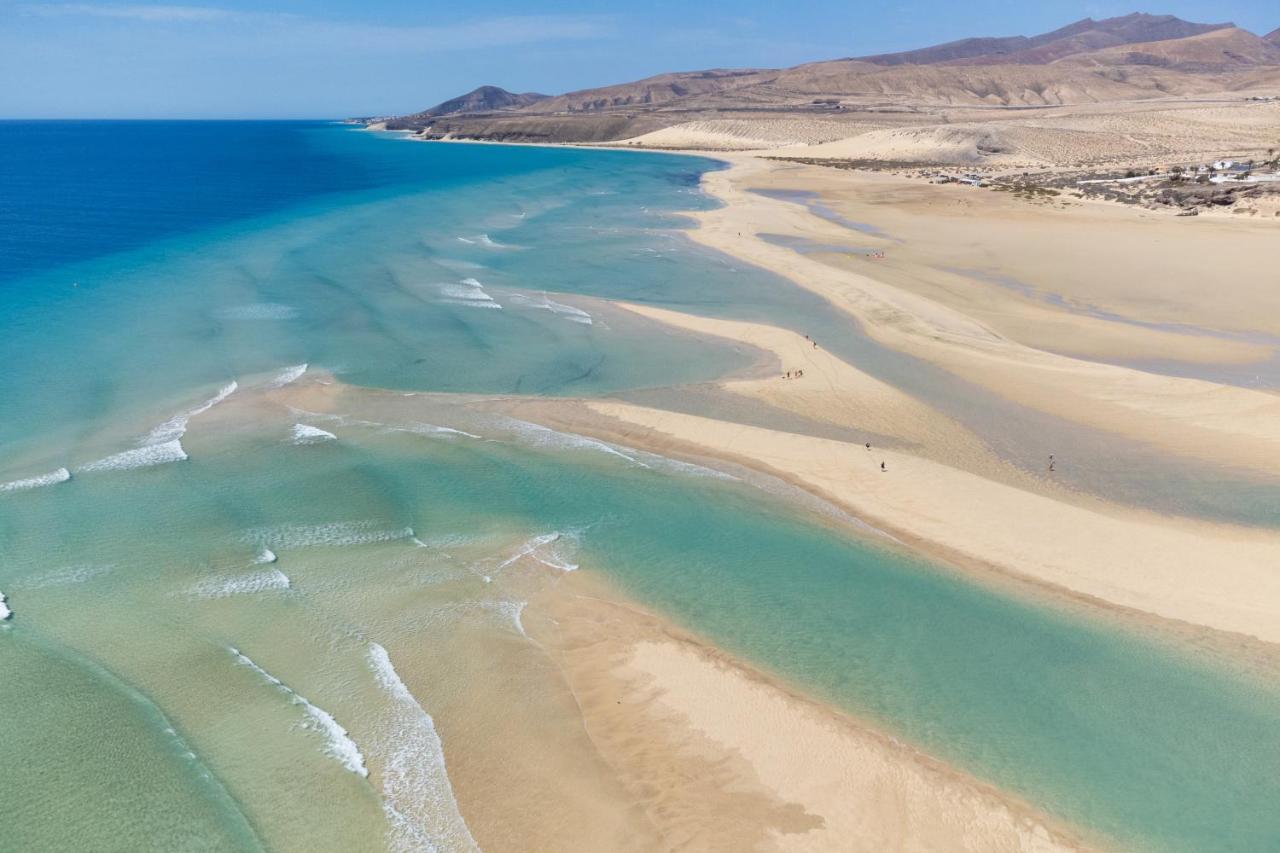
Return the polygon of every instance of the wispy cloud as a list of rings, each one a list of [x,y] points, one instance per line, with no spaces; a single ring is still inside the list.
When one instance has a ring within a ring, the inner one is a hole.
[[[59,3],[55,4],[22,4],[17,7],[24,14],[47,17],[96,17],[155,22],[201,22],[226,21],[252,16],[230,10],[207,7],[172,5],[115,5],[76,3]]]
[[[490,17],[443,25],[395,25],[372,22],[319,18],[289,13],[235,10],[216,7],[175,5],[84,3],[27,3],[15,7],[25,15],[50,18],[105,18],[142,25],[215,25],[250,28],[260,35],[268,35],[271,31],[288,30],[291,37],[316,42],[332,41],[344,47],[374,47],[384,50],[419,50],[425,52],[482,48],[556,41],[606,39],[617,34],[617,25],[611,17],[600,15],[543,15]]]

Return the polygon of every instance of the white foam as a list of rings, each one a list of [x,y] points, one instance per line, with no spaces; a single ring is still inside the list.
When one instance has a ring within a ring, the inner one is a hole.
[[[296,445],[304,445],[318,443],[337,439],[337,435],[322,429],[297,422],[292,428],[291,435],[291,442]]]
[[[515,433],[518,439],[534,446],[594,450],[617,456],[633,464],[647,468],[647,464],[605,442],[579,435],[555,430],[530,422],[505,417],[497,419],[497,425],[505,427]]]
[[[363,755],[346,730],[327,712],[315,705],[261,667],[233,646],[227,648],[238,663],[251,669],[274,687],[289,697],[291,703],[302,707],[306,716],[301,726],[306,729],[323,735],[327,743],[324,751],[353,773],[367,778],[368,774]]]
[[[271,569],[241,575],[216,577],[203,580],[194,586],[191,591],[191,595],[202,598],[223,598],[236,595],[285,590],[290,589],[291,582],[287,575],[277,569]]]
[[[511,245],[501,243],[492,239],[487,233],[483,233],[470,237],[457,237],[458,241],[468,245],[479,245],[487,248],[504,249],[519,248]]]
[[[565,572],[575,571],[579,568],[578,564],[571,562],[570,558],[580,542],[580,534],[575,531],[566,532],[555,531],[532,537],[520,545],[513,554],[496,565],[492,570],[493,575],[526,557],[531,558],[544,565]]]
[[[214,312],[217,318],[227,320],[239,320],[262,321],[287,320],[296,317],[298,313],[297,309],[291,306],[277,303],[250,303],[242,305],[225,307]]]
[[[463,304],[475,307],[492,308],[500,309],[502,306],[493,299],[484,289],[482,284],[476,278],[466,278],[456,284],[439,284],[438,289],[445,301],[454,304]]]
[[[299,365],[295,365],[284,369],[265,386],[268,390],[277,389],[288,385],[300,378],[305,374],[309,366],[306,362]]]
[[[637,458],[655,470],[697,477],[703,477],[731,481],[739,481],[739,478],[731,474],[711,468],[643,451],[634,451]]]
[[[71,473],[64,467],[44,475],[0,483],[0,492],[11,492],[22,491],[65,482],[71,479]]]
[[[413,538],[415,532],[410,527],[389,529],[370,521],[338,522],[315,525],[286,525],[269,528],[259,528],[245,532],[245,540],[263,548],[285,550],[310,547],[339,547],[381,543]]]
[[[587,312],[573,306],[551,300],[544,290],[540,299],[520,294],[512,294],[510,298],[518,303],[534,309],[545,310],[557,315],[562,316],[569,321],[585,325],[593,325],[592,316]]]
[[[263,547],[259,551],[255,558],[255,563],[260,564],[273,564],[277,562],[278,558],[274,552],[267,548]]]
[[[7,605],[7,599],[4,593],[0,591],[0,621],[5,621],[10,619],[13,614],[11,609]]]
[[[393,851],[451,850],[480,850],[460,813],[448,776],[443,746],[431,716],[423,709],[398,675],[385,648],[375,642],[369,647],[368,662],[377,682],[390,696],[392,706],[389,732],[378,740],[383,761],[381,778],[384,810],[389,820],[388,843]]]
[[[49,587],[81,584],[95,577],[112,572],[114,565],[82,565],[58,569],[24,578],[17,582],[18,586],[24,589],[31,590]]]
[[[443,435],[457,435],[475,439],[482,439],[479,435],[453,428],[418,422],[401,427],[388,427],[397,432],[409,432],[414,434],[438,436]]]
[[[182,447],[180,439],[175,439],[163,443],[144,446],[112,455],[80,467],[78,472],[119,471],[151,466],[167,463],[188,460],[188,456]]]
[[[527,640],[528,636],[522,621],[522,615],[527,605],[526,601],[501,600],[483,603],[485,607],[495,611],[505,618],[510,620],[518,633]]]
[[[180,413],[154,428],[140,442],[143,446],[161,444],[179,439],[185,435],[190,419],[207,411],[224,400],[237,390],[238,382],[232,381],[221,388],[216,395],[195,407]]]

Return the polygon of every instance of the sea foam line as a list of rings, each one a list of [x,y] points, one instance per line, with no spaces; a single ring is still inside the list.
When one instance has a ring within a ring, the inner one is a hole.
[[[241,575],[210,578],[201,581],[192,588],[192,595],[201,598],[224,598],[236,595],[285,590],[291,589],[291,580],[281,571],[275,568]]]
[[[514,432],[517,438],[532,446],[595,450],[619,457],[630,463],[646,468],[651,466],[605,442],[572,433],[558,431],[541,425],[513,418],[503,417],[497,420],[497,424]]]
[[[509,298],[518,303],[536,309],[545,310],[557,315],[562,316],[569,321],[585,325],[593,325],[593,318],[588,312],[573,306],[551,300],[544,290],[540,300],[521,294],[511,294]]]
[[[63,467],[52,472],[34,477],[0,483],[0,492],[11,492],[22,491],[65,482],[71,479],[71,473],[67,468]]]
[[[115,568],[111,565],[82,565],[58,569],[20,579],[16,583],[21,589],[32,590],[50,587],[74,585],[84,583],[93,578],[109,573]]]
[[[265,549],[289,549],[311,547],[338,547],[381,543],[413,538],[414,532],[411,527],[387,529],[369,521],[337,522],[315,525],[286,525],[268,528],[257,528],[245,532],[244,540]]]
[[[570,542],[576,547],[578,537],[577,533],[566,533],[559,531],[533,536],[520,545],[513,555],[499,563],[493,570],[494,575],[525,557],[529,557],[544,565],[565,572],[575,571],[579,568],[578,564],[569,562],[566,556],[557,548],[552,548],[549,555],[543,550],[546,546],[558,545],[565,542]]]
[[[78,472],[119,471],[151,466],[172,462],[183,461],[189,458],[182,446],[180,440],[176,438],[170,441],[158,444],[144,446],[112,455],[80,467]]]
[[[477,279],[469,277],[456,284],[442,284],[438,286],[439,293],[446,298],[444,301],[456,304],[463,304],[477,307],[501,309],[501,305],[494,300],[484,289],[482,284]]]
[[[261,667],[236,648],[228,646],[228,650],[238,664],[248,667],[263,679],[288,697],[291,703],[302,708],[307,719],[300,726],[325,736],[327,743],[324,751],[352,772],[364,778],[369,775],[363,755],[345,728],[340,725],[331,714],[315,705]]]
[[[290,384],[303,376],[309,367],[308,363],[301,363],[284,369],[265,386],[266,389],[271,390],[281,388]]]
[[[144,446],[163,444],[185,436],[190,419],[207,411],[223,401],[238,389],[238,382],[232,381],[221,388],[216,395],[195,407],[180,413],[152,429],[140,442]]]
[[[11,609],[7,605],[7,599],[4,593],[0,591],[0,622],[1,622],[11,619],[13,614]]]
[[[395,851],[446,850],[480,850],[460,813],[448,776],[443,745],[432,718],[420,705],[399,676],[385,648],[372,642],[368,654],[368,662],[377,682],[389,695],[392,701],[391,733],[380,740],[385,761],[382,772],[383,806],[390,823],[388,845]]]

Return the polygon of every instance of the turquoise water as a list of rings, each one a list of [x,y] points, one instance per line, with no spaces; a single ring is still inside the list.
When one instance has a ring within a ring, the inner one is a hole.
[[[0,586],[15,614],[0,630],[0,745],[11,769],[0,783],[0,850],[51,849],[498,849],[529,804],[571,815],[575,800],[555,775],[590,771],[562,757],[583,735],[571,717],[541,713],[563,689],[519,621],[525,601],[573,570],[596,572],[745,659],[1127,850],[1275,850],[1280,758],[1280,691],[1096,623],[1010,598],[806,516],[780,498],[709,471],[523,424],[471,399],[404,394],[419,391],[588,395],[698,381],[750,365],[753,356],[628,319],[599,298],[613,296],[722,311],[762,311],[777,280],[689,246],[672,230],[678,212],[707,204],[694,188],[706,161],[632,154],[416,144],[327,125],[297,125],[298,157],[355,158],[376,181],[350,189],[325,185],[279,209],[155,232],[118,253],[81,255],[2,285],[0,483],[67,467],[71,481],[0,493]],[[386,393],[323,386],[327,375]]]

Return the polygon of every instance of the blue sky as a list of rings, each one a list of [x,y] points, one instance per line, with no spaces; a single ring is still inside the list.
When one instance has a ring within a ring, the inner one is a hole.
[[[640,0],[628,4],[547,0],[450,3],[429,0],[197,0],[156,3],[107,0],[0,0],[0,117],[332,117],[412,112],[487,82],[520,91],[560,92],[634,79],[663,71],[742,66],[777,67],[808,61],[904,49],[975,35],[1035,34],[1084,17],[1107,17],[1137,10],[1173,14],[1196,21],[1231,21],[1261,34],[1280,27],[1280,5],[1274,0],[1219,2],[1161,0],[1161,7],[1139,8],[1134,0],[1082,2],[1063,0],[796,0]]]

